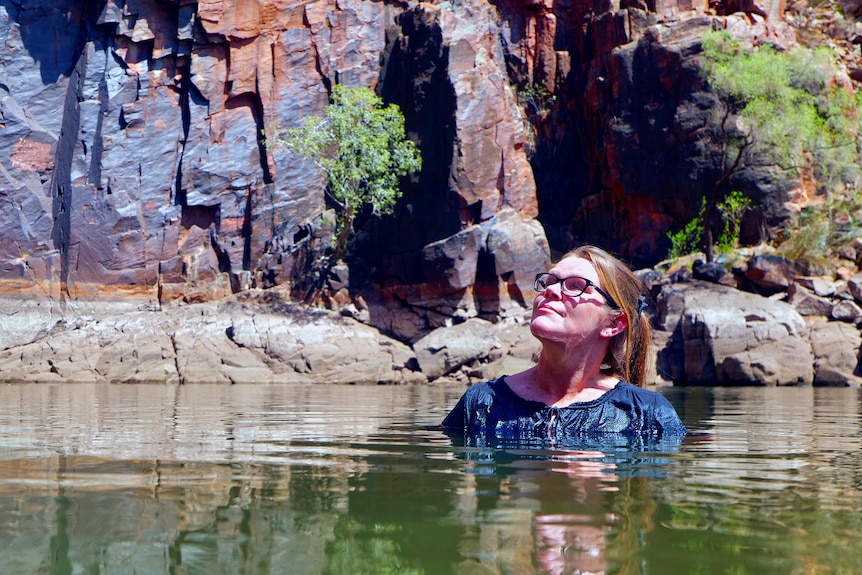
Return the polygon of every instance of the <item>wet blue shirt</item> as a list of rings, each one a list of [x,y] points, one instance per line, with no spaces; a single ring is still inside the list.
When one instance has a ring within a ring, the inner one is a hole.
[[[687,431],[674,408],[666,398],[657,392],[640,388],[622,381],[595,400],[577,403],[564,407],[552,407],[540,402],[524,399],[514,393],[502,377],[470,387],[441,424],[444,429],[461,432],[468,435],[499,439],[541,439],[564,443],[575,440],[606,435],[647,436],[654,438],[685,435]]]

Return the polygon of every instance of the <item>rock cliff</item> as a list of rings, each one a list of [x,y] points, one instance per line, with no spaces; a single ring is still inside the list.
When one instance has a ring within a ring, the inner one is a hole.
[[[404,111],[409,136],[419,144],[424,160],[422,172],[404,184],[404,195],[392,217],[363,219],[355,242],[358,256],[328,282],[336,304],[358,303],[368,322],[403,341],[414,342],[434,328],[473,317],[494,320],[517,315],[530,300],[532,275],[546,267],[553,253],[585,240],[616,251],[640,266],[662,258],[669,227],[692,216],[693,198],[712,185],[715,163],[697,144],[712,103],[696,72],[701,31],[720,26],[776,42],[792,42],[792,33],[781,20],[783,0],[763,3],[769,20],[758,14],[717,16],[706,3],[677,0],[591,2],[583,0],[469,0],[427,3],[363,0],[282,1],[278,0],[0,0],[0,293],[45,297],[60,307],[111,298],[149,309],[177,302],[211,301],[252,288],[292,287],[326,246],[324,184],[309,164],[265,142],[275,127],[294,127],[305,115],[321,113],[333,83],[372,87]],[[759,204],[760,231],[787,216],[787,184],[743,171],[735,183]]]
[[[322,239],[316,224],[325,208],[322,181],[310,165],[264,142],[275,127],[292,127],[304,116],[321,112],[333,83],[375,87],[407,111],[411,137],[420,142],[426,166],[399,207],[399,213],[373,232],[369,249],[385,245],[371,265],[383,269],[375,279],[407,305],[459,309],[461,314],[498,313],[500,298],[522,304],[531,274],[548,260],[548,247],[537,221],[535,185],[524,147],[528,135],[523,115],[507,76],[497,14],[492,6],[479,1],[446,7],[357,0],[302,2],[161,2],[157,0],[112,0],[99,2],[3,2],[0,6],[2,135],[2,236],[0,240],[0,280],[6,293],[24,291],[74,299],[101,296],[137,297],[145,304],[212,300],[243,289],[291,283]],[[457,244],[464,235],[475,238],[458,269],[433,245],[441,241]],[[486,269],[487,303],[473,304],[477,268]]]

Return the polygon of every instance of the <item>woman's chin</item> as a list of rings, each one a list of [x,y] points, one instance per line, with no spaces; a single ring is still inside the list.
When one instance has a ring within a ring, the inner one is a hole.
[[[553,339],[555,335],[559,336],[559,326],[555,326],[548,322],[545,316],[533,317],[530,326],[530,330],[532,335],[538,339]]]

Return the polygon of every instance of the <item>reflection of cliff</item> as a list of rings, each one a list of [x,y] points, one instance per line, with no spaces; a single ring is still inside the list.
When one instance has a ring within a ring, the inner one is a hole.
[[[58,449],[70,454],[108,459],[115,457],[141,461],[192,462],[227,461],[254,466],[265,463],[312,463],[316,457],[332,457],[345,472],[357,472],[352,459],[341,460],[340,441],[369,435],[377,431],[383,418],[399,412],[409,413],[417,402],[433,405],[438,412],[412,415],[423,425],[437,424],[444,417],[442,411],[452,395],[442,388],[418,387],[364,386],[350,387],[350,401],[345,404],[343,386],[275,385],[248,385],[126,386],[66,383],[38,385],[9,385],[0,387],[0,396],[6,412],[27,413],[27,418],[4,434],[4,447],[22,457],[54,457]],[[355,446],[351,453],[364,453],[360,446]]]
[[[158,573],[169,572],[258,573],[288,565],[297,566],[301,573],[321,572],[325,541],[332,537],[338,478],[328,473],[315,474],[283,467],[196,463],[183,464],[62,456],[58,458],[40,459],[23,466],[0,465],[0,505],[8,518],[8,501],[18,498],[26,503],[26,510],[13,521],[3,520],[3,540],[24,551],[4,567],[4,573],[34,573],[37,565],[51,573],[94,572],[124,572],[131,563],[139,572]],[[34,485],[28,478],[43,477],[43,485]]]
[[[703,419],[705,435],[692,436],[687,450],[693,457],[676,469],[672,481],[664,485],[659,495],[668,496],[667,489],[674,489],[674,503],[656,514],[657,521],[667,529],[657,529],[652,544],[660,546],[672,539],[683,552],[670,559],[656,558],[657,571],[708,572],[760,565],[764,571],[785,573],[801,570],[854,571],[859,559],[845,538],[858,539],[860,510],[858,453],[862,450],[862,438],[857,430],[862,400],[857,389],[785,388],[756,388],[708,389],[686,395],[692,405],[711,403],[712,416]],[[751,562],[732,550],[752,549],[759,562]]]
[[[325,563],[325,543],[335,538],[336,518],[346,512],[350,478],[368,469],[374,445],[364,449],[359,442],[378,431],[382,415],[410,412],[418,397],[402,389],[352,388],[351,401],[343,401],[344,387],[131,386],[8,386],[0,390],[3,405],[4,457],[0,462],[0,538],[9,546],[0,551],[4,573],[34,573],[39,565],[51,572],[120,572],[132,564],[141,572],[259,573],[290,568],[296,573],[320,573]],[[422,403],[444,403],[433,390],[418,389],[414,392],[435,397]],[[21,550],[11,558],[7,549]]]
[[[117,572],[126,564],[147,572],[262,573],[290,568],[291,573],[335,573],[366,566],[372,572],[414,573],[525,572],[567,573],[576,568],[600,571],[608,566],[605,547],[619,528],[636,530],[629,536],[618,535],[615,548],[623,555],[652,527],[648,492],[616,474],[615,465],[599,452],[460,448],[426,426],[438,423],[453,390],[426,387],[258,386],[152,386],[29,385],[0,387],[5,456],[0,462],[0,537],[11,546],[0,549],[0,562],[6,562],[9,549],[23,549],[9,573],[31,573],[39,566],[60,571]]]

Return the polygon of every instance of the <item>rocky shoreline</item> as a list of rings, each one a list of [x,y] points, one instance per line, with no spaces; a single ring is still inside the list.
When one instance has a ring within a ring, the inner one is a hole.
[[[539,345],[529,332],[529,309],[494,323],[476,317],[432,330],[409,345],[361,321],[366,318],[351,304],[337,311],[314,308],[294,302],[285,288],[252,289],[215,301],[163,308],[129,300],[65,302],[53,298],[7,297],[0,300],[0,382],[74,383],[79,382],[181,384],[197,383],[470,384],[529,367]],[[750,260],[744,272],[726,272],[719,266],[705,264],[639,272],[655,296],[649,311],[656,332],[654,385],[807,385],[860,386],[859,365],[862,273],[837,278],[800,276],[785,259],[760,255]]]

